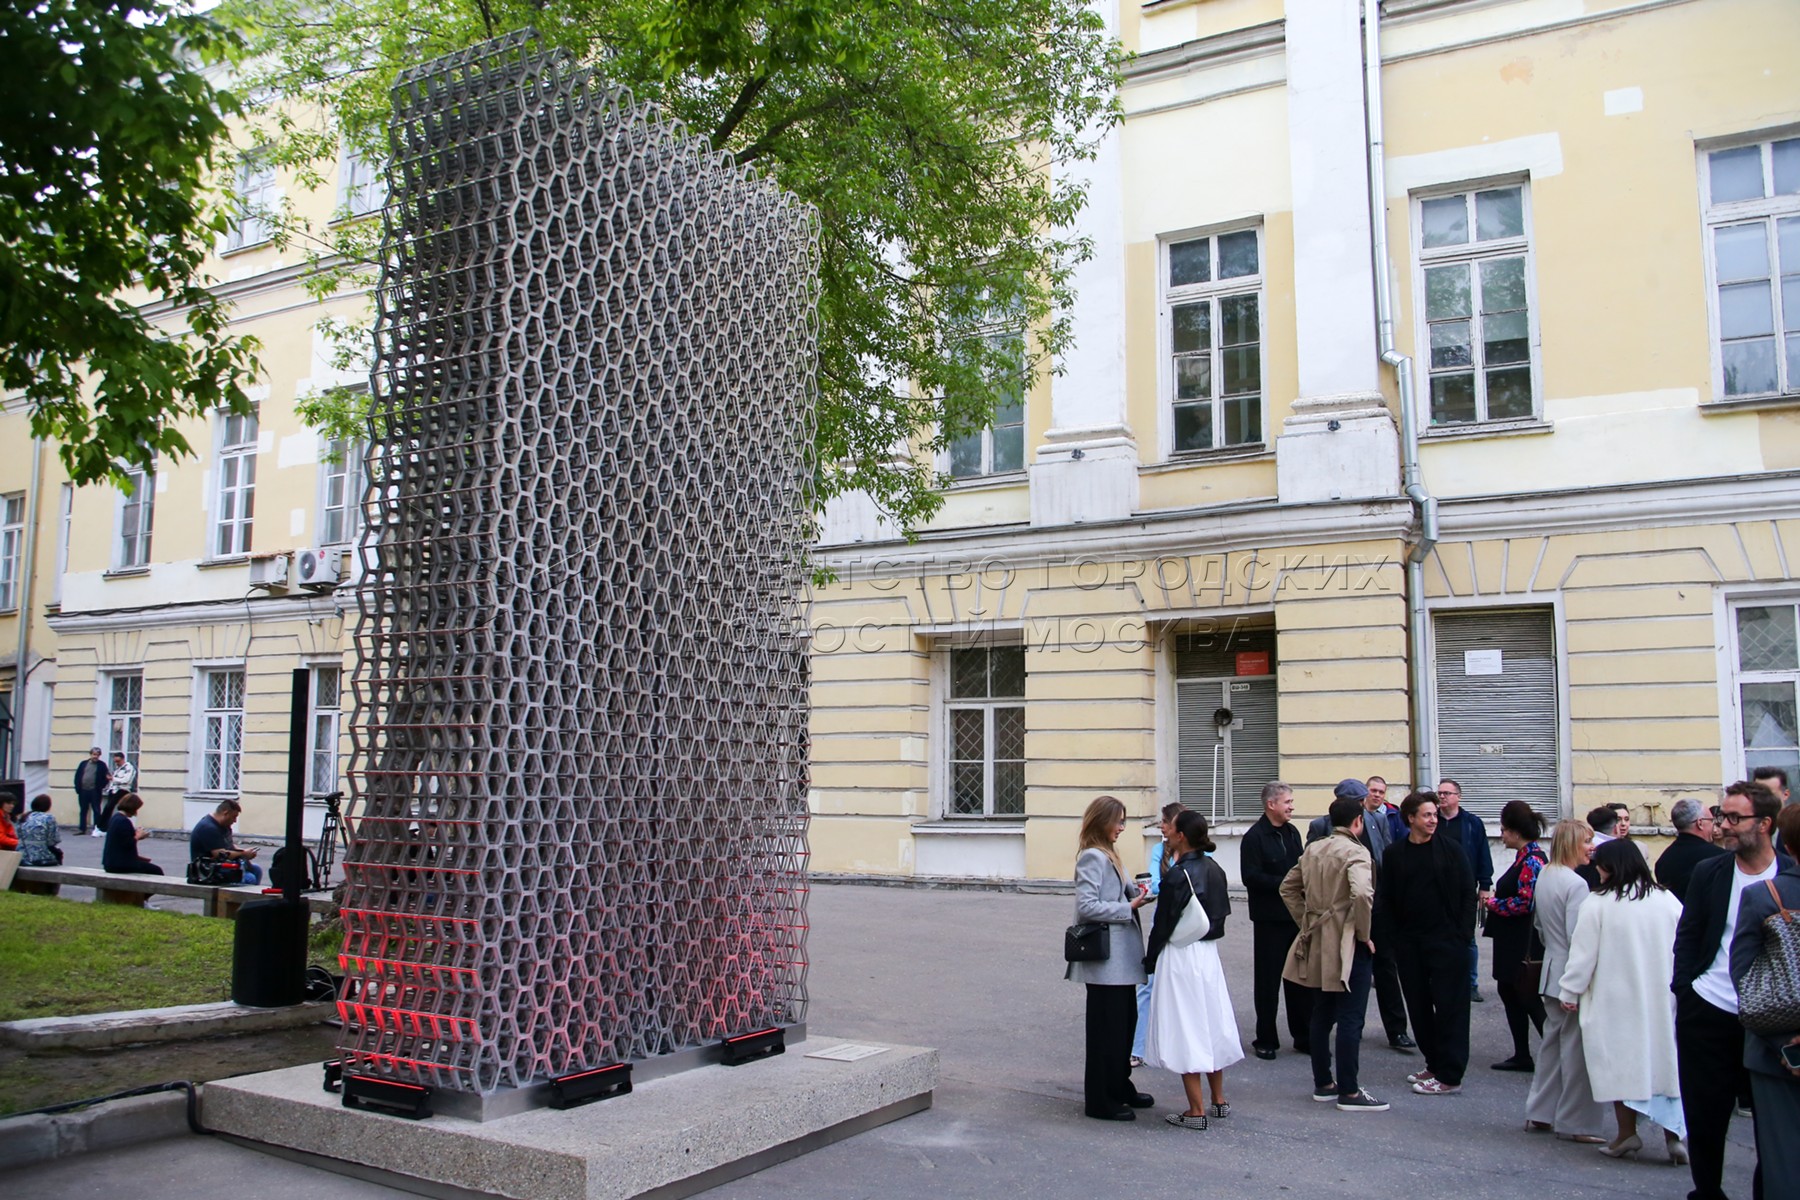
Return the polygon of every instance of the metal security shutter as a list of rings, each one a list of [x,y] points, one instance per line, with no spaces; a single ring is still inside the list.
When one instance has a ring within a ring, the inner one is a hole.
[[[1444,613],[1434,616],[1436,648],[1436,738],[1439,773],[1462,783],[1466,806],[1490,822],[1490,832],[1503,804],[1520,798],[1548,817],[1560,814],[1557,688],[1553,616],[1549,609]]]
[[[1177,682],[1178,796],[1181,803],[1213,820],[1254,819],[1261,814],[1261,788],[1278,776],[1277,686],[1274,677],[1251,677],[1236,679]],[[1219,707],[1230,707],[1240,727],[1231,729],[1222,740],[1217,733],[1212,716]],[[1215,766],[1218,792],[1215,797]]]

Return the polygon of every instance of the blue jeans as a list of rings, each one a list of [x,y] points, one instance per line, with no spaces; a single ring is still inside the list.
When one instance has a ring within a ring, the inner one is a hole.
[[[1145,1054],[1150,1001],[1154,984],[1154,975],[1150,975],[1144,984],[1137,985],[1136,992],[1137,1026],[1131,1053],[1134,1058],[1142,1059]]]
[[[243,861],[243,885],[261,885],[264,875],[263,870],[260,866],[248,861]]]
[[[1315,993],[1309,1034],[1315,1089],[1323,1089],[1333,1083],[1331,1030],[1335,1023],[1337,1060],[1336,1089],[1340,1097],[1353,1096],[1359,1089],[1360,1047],[1373,975],[1373,955],[1360,943],[1356,946],[1346,992],[1322,991]]]
[[[1479,991],[1479,942],[1478,938],[1472,938],[1469,943],[1469,959],[1470,967],[1469,971],[1471,995]]]

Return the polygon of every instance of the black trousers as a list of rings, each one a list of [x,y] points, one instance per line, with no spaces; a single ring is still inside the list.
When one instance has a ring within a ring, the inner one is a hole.
[[[1136,985],[1105,985],[1087,984],[1086,1037],[1084,1085],[1085,1109],[1091,1115],[1105,1115],[1116,1111],[1137,1094],[1130,1077],[1130,1054],[1136,1026]]]
[[[1525,1062],[1534,1061],[1527,1027],[1532,1026],[1542,1035],[1545,1013],[1542,997],[1534,990],[1527,996],[1517,983],[1496,981],[1496,990],[1503,1004],[1513,1046],[1513,1059]]]
[[[1282,980],[1281,976],[1286,957],[1299,928],[1290,921],[1253,921],[1253,1001],[1256,1019],[1253,1047],[1274,1050],[1281,1046],[1277,1025],[1277,1012],[1281,996],[1285,991],[1288,1029],[1295,1049],[1309,1050],[1313,990]]]
[[[1676,1042],[1682,1103],[1686,1124],[1694,1200],[1723,1200],[1722,1179],[1728,1130],[1738,1095],[1750,1083],[1744,1063],[1744,1031],[1735,1014],[1722,1010],[1695,993],[1691,987],[1682,987],[1676,997]]]
[[[1430,1072],[1445,1084],[1460,1085],[1467,1068],[1469,1051],[1471,993],[1468,985],[1467,944],[1459,941],[1398,941],[1396,947],[1397,966],[1415,1036]]]
[[[1407,1014],[1394,950],[1389,938],[1377,941],[1377,949],[1374,959],[1374,988],[1383,1029],[1390,1043],[1407,1033],[1408,1027]]]

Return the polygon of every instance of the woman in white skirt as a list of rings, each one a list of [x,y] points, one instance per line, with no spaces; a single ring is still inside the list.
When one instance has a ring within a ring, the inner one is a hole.
[[[1223,1085],[1223,1069],[1243,1058],[1235,1015],[1217,945],[1229,908],[1224,871],[1207,854],[1215,849],[1204,818],[1190,810],[1177,816],[1165,853],[1165,864],[1144,967],[1159,974],[1151,999],[1145,1061],[1149,1065],[1181,1074],[1188,1104],[1186,1112],[1168,1114],[1168,1124],[1204,1131],[1211,1120],[1230,1116]],[[1196,910],[1183,921],[1190,905]]]

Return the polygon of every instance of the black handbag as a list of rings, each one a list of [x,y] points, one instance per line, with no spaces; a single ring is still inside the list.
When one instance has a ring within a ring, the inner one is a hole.
[[[1066,963],[1105,961],[1110,956],[1110,927],[1107,923],[1094,922],[1071,925],[1065,931],[1064,953]]]
[[[198,859],[190,862],[186,872],[187,883],[208,886],[240,886],[244,881],[244,872],[241,862],[230,860]]]

